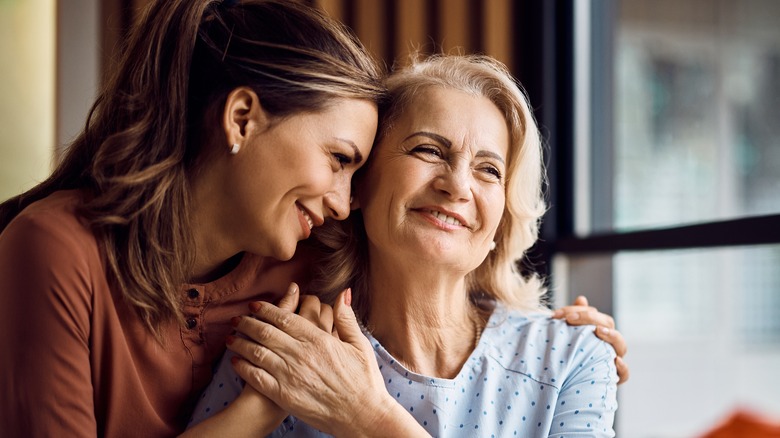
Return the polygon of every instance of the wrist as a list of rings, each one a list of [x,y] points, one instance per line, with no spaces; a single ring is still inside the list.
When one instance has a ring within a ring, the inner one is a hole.
[[[232,403],[234,411],[242,418],[246,426],[254,431],[259,436],[264,436],[272,432],[284,419],[288,414],[270,399],[259,393],[247,384],[244,389],[238,397]]]
[[[354,418],[360,421],[352,423],[349,432],[342,436],[381,437],[395,437],[399,436],[412,437],[431,437],[411,414],[390,395],[386,393],[371,406],[366,406],[362,414],[357,412]]]
[[[240,394],[233,403],[240,405],[244,409],[254,412],[260,411],[271,416],[279,417],[282,419],[287,416],[287,413],[275,403],[265,396],[255,390],[251,386],[246,385]]]

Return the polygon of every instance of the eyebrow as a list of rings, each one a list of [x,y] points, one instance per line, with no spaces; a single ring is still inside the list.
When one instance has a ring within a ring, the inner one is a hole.
[[[490,157],[495,159],[499,161],[503,164],[505,164],[505,162],[502,156],[494,152],[485,150],[480,150],[476,155],[476,157]]]
[[[451,149],[452,145],[452,142],[446,138],[440,135],[433,133],[425,131],[419,131],[411,134],[404,139],[404,141],[416,136],[422,136],[430,138],[444,145],[446,148]],[[476,157],[488,157],[493,158],[499,161],[503,164],[505,164],[505,161],[502,156],[494,152],[486,150],[480,150],[476,155]]]
[[[336,137],[336,140],[340,141],[347,144],[348,145],[353,149],[354,157],[354,163],[357,164],[361,163],[363,160],[363,156],[359,149],[353,141],[347,139]]]
[[[403,141],[405,141],[413,137],[418,136],[422,136],[430,138],[442,144],[449,149],[452,147],[452,142],[444,137],[440,135],[433,133],[425,131],[419,131],[413,133],[406,137]]]

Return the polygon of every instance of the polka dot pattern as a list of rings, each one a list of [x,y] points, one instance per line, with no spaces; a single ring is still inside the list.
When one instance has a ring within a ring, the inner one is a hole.
[[[497,436],[548,436],[563,437],[576,434],[595,437],[613,437],[614,414],[617,408],[616,395],[617,378],[612,347],[592,335],[593,327],[570,327],[563,322],[540,315],[525,316],[498,305],[490,319],[476,348],[455,378],[446,379],[416,374],[407,369],[390,355],[375,338],[366,333],[374,348],[388,391],[433,436]],[[229,384],[235,377],[229,359],[225,359],[196,409],[195,422],[211,416],[223,408],[224,400],[232,400],[240,394],[241,387]],[[290,416],[271,436],[302,437],[325,435]]]

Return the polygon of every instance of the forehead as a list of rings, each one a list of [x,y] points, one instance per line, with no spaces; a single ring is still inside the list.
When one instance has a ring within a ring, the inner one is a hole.
[[[495,104],[485,97],[438,86],[430,86],[415,94],[401,111],[393,128],[396,134],[405,136],[415,132],[432,132],[445,137],[455,145],[474,147],[492,150],[506,156],[509,140],[509,134],[504,116]]]
[[[357,164],[364,162],[371,152],[378,122],[378,113],[376,104],[368,100],[347,98],[343,99],[334,99],[327,105],[318,111],[297,113],[282,119],[272,126],[273,133],[281,138],[286,138],[290,143],[328,148],[338,145],[340,151],[353,151]],[[312,149],[308,147],[296,149],[300,153],[305,155],[301,158],[311,158],[315,156],[304,154]],[[278,153],[288,153],[289,151],[279,149]]]

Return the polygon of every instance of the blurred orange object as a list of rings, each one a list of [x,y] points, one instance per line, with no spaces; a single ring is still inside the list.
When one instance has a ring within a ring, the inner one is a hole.
[[[760,415],[743,410],[737,410],[728,418],[723,422],[699,438],[780,438],[780,422],[773,422]]]

